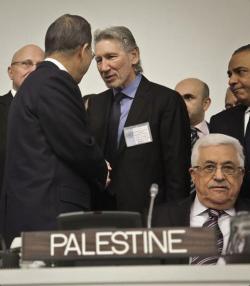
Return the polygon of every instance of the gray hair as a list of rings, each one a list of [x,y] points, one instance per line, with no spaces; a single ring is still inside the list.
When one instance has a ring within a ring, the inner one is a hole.
[[[123,48],[126,52],[130,52],[135,49],[139,50],[139,49],[136,42],[134,37],[131,32],[127,27],[123,26],[113,26],[103,29],[104,30],[99,29],[95,31],[94,36],[94,45],[96,45],[99,41],[108,39],[111,40],[116,40],[120,42]],[[136,74],[143,72],[140,57],[138,63],[134,65],[134,69]]]
[[[198,139],[193,148],[191,157],[191,161],[192,167],[196,166],[198,162],[199,156],[199,149],[202,147],[214,146],[219,145],[232,145],[235,149],[239,161],[240,167],[244,168],[244,160],[245,158],[243,152],[243,148],[239,141],[236,139],[230,136],[222,134],[209,134],[209,135],[201,137],[202,138]]]

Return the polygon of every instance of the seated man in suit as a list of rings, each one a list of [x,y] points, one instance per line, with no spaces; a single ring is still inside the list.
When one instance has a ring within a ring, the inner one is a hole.
[[[209,128],[208,124],[205,120],[205,113],[208,109],[211,103],[211,100],[209,96],[209,89],[208,85],[204,82],[196,78],[188,78],[181,81],[176,85],[175,90],[181,95],[185,102],[188,111],[190,122],[191,127],[197,130],[198,134],[197,134],[199,138],[205,135],[209,134]]]
[[[12,89],[6,94],[0,97],[0,189],[1,191],[5,158],[6,146],[6,142],[7,122],[8,114],[11,102],[17,91],[25,79],[31,72],[35,70],[38,63],[44,60],[44,51],[39,47],[33,44],[29,44],[21,48],[14,53],[10,66],[8,68],[8,75],[12,82]]]
[[[238,199],[238,197],[244,174],[244,157],[242,147],[237,139],[223,134],[210,134],[199,139],[193,147],[191,161],[192,165],[190,171],[196,190],[196,194],[191,195],[189,198],[174,204],[169,204],[156,208],[153,219],[153,226],[180,227],[186,226],[197,227],[202,227],[211,218],[209,213],[216,212],[219,214],[217,227],[223,237],[221,248],[222,253],[225,253],[229,239],[230,229],[230,218],[235,215],[238,211],[250,210],[250,203],[245,200]],[[188,259],[180,259],[176,263],[188,263]],[[221,257],[215,263],[222,263]]]

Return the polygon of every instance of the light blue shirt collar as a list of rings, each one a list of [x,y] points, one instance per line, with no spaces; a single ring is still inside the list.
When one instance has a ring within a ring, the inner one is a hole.
[[[138,74],[135,79],[135,80],[132,81],[128,86],[121,90],[115,89],[113,89],[113,94],[115,95],[119,92],[121,92],[127,96],[133,99],[134,98],[139,85],[141,80],[142,76],[141,74]]]

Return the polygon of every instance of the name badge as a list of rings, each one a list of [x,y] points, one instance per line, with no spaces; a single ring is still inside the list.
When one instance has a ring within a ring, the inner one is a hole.
[[[129,147],[152,142],[152,136],[149,124],[149,122],[145,122],[147,123],[142,123],[140,124],[127,127],[124,128],[124,135],[126,143],[126,146]]]

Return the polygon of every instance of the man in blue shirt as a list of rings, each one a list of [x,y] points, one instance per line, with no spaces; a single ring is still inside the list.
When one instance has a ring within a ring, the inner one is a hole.
[[[159,187],[159,192],[155,203],[176,200],[188,196],[189,192],[189,179],[188,170],[190,163],[190,135],[189,120],[185,104],[181,97],[174,91],[168,88],[149,81],[142,74],[139,49],[131,32],[128,28],[121,26],[116,26],[95,32],[95,57],[99,73],[109,89],[99,94],[91,96],[88,103],[88,109],[89,121],[92,132],[104,153],[104,157],[109,161],[112,169],[111,182],[106,191],[102,193],[96,192],[93,201],[93,208],[104,210],[143,211],[148,208],[150,196],[149,190],[152,183],[157,183]]]

